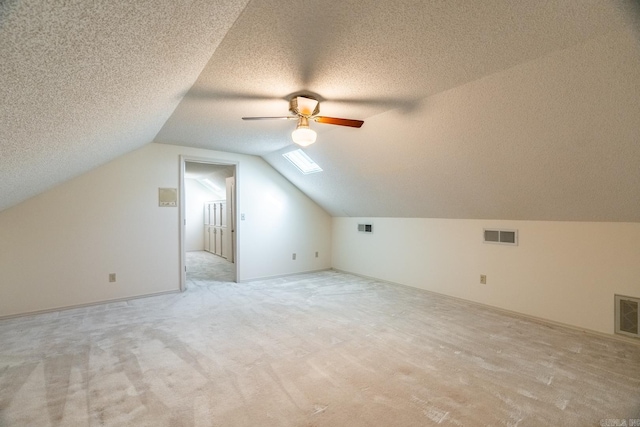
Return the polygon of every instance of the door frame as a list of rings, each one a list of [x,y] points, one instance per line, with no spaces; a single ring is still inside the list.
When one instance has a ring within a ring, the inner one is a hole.
[[[183,155],[179,155],[179,211],[179,251],[180,291],[183,292],[186,290],[186,247],[185,243],[186,229],[185,181],[185,173],[186,163],[199,163],[224,166],[235,166],[235,189],[234,193],[235,202],[233,223],[236,225],[233,231],[233,254],[235,269],[235,282],[240,283],[240,274],[239,237],[240,231],[239,222],[240,200],[239,196],[240,190],[240,165],[238,161],[234,161],[223,159]]]

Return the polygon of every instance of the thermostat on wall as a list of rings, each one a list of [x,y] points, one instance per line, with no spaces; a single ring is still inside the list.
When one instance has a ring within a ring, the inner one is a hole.
[[[177,207],[177,188],[159,188],[159,207]]]

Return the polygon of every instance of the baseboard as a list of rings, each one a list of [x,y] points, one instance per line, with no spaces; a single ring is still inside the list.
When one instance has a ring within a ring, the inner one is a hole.
[[[569,329],[602,338],[606,338],[627,343],[634,344],[640,346],[640,340],[619,335],[605,333],[560,322],[555,321],[526,314],[483,303],[478,302],[441,293],[413,286],[372,277],[343,270],[333,268],[334,271],[394,285],[412,288],[431,294],[457,301],[458,301],[493,310],[497,312],[526,320],[543,325],[560,327]]]
[[[176,289],[176,290],[163,291],[147,294],[127,297],[112,299],[80,304],[47,309],[0,316],[0,321],[10,319],[22,317],[63,311],[112,303],[129,301],[139,299],[170,294],[182,292]]]
[[[282,274],[282,275],[265,276],[256,278],[246,279],[242,279],[236,283],[248,283],[258,281],[273,279],[288,277],[304,274],[308,274],[335,270],[331,268],[323,268],[323,269],[303,271],[299,272]]]

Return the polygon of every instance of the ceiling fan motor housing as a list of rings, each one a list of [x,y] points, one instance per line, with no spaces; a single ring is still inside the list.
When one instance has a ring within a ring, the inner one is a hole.
[[[311,117],[319,114],[319,103],[316,99],[309,97],[297,96],[299,97],[293,97],[290,101],[290,111],[297,115],[299,115],[307,117]]]

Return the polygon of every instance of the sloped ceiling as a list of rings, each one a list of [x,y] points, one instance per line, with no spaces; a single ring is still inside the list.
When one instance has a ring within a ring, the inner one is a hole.
[[[4,209],[108,161],[151,142],[181,99],[176,95],[189,89],[249,0],[227,0],[182,2],[173,0],[133,1],[69,1],[7,0],[0,3],[0,210]]]
[[[196,2],[184,7],[178,2],[115,2],[101,8],[81,2],[63,7],[18,0],[0,4],[0,40],[11,40],[0,44],[0,94],[10,102],[0,105],[2,164],[0,187],[1,209],[151,141],[243,153],[261,156],[333,215],[615,221],[640,221],[640,50],[637,2],[607,0],[495,1],[345,1],[253,0],[249,2]],[[325,171],[303,176],[280,156],[293,148],[290,137],[294,121],[245,122],[240,117],[287,115],[289,96],[304,91],[320,98],[322,115],[366,120],[361,130],[312,123],[319,141],[306,150]]]
[[[208,178],[217,186],[222,189],[226,188],[226,179],[235,175],[235,166],[221,165],[192,162],[185,162],[185,178],[198,180]]]

